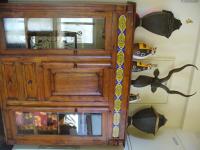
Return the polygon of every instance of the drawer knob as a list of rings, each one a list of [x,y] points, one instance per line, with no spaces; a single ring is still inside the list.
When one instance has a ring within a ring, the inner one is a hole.
[[[77,63],[74,63],[74,68],[77,68],[78,67]]]
[[[32,84],[32,80],[28,80],[28,84]]]
[[[74,55],[77,55],[78,53],[78,51],[76,50],[74,50]]]
[[[8,82],[9,85],[12,85],[12,79],[9,79]]]

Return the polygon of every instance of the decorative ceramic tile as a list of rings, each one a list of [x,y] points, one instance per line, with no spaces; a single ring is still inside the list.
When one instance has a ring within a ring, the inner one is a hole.
[[[114,108],[113,125],[113,137],[119,137],[119,132],[120,118],[120,114],[122,99],[122,87],[124,72],[124,56],[125,48],[126,30],[126,17],[123,15],[122,14],[119,18],[118,29],[118,41],[117,56],[116,73],[116,77],[115,94]]]

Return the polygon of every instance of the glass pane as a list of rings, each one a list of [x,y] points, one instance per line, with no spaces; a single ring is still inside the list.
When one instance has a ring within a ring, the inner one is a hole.
[[[16,112],[16,120],[17,130],[17,134],[32,134],[30,135],[37,134],[57,134],[58,132],[58,125],[57,114],[55,113],[37,112],[32,112],[34,113],[28,112]]]
[[[30,18],[30,20],[29,18],[27,22],[28,26],[27,24],[28,28],[28,31],[37,31],[35,32],[42,31],[40,32],[45,31],[53,31],[53,19],[51,18]]]
[[[24,112],[25,113],[20,112],[16,112],[16,116],[17,132],[19,134],[34,134],[34,120],[33,115],[32,113]]]
[[[60,113],[59,116],[59,120],[60,134],[63,135],[71,135],[88,136],[100,136],[101,134],[101,114],[92,114],[88,113],[82,114],[78,113],[80,114]]]
[[[26,48],[25,32],[24,19],[22,18],[8,18],[4,19],[4,26],[6,38],[7,44],[7,48]]]
[[[15,112],[16,118],[17,134],[28,135],[47,135],[51,134],[56,135],[62,135],[81,136],[101,136],[102,134],[102,114],[100,113],[61,113],[41,112]]]
[[[26,18],[28,19],[20,18],[5,18],[4,21],[4,25],[7,44],[7,48],[10,49],[26,48],[31,49],[104,49],[105,41],[105,32],[104,25],[105,23],[103,18]]]

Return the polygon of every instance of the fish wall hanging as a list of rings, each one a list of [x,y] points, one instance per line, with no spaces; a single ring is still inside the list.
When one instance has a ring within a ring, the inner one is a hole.
[[[138,129],[144,132],[148,133],[153,134],[155,135],[158,131],[158,129],[166,124],[167,120],[164,115],[163,115],[159,113],[152,107],[148,108],[146,108],[141,110],[137,112],[132,116],[129,116],[128,119],[128,126],[132,125],[136,127]]]
[[[141,99],[139,93],[135,94],[131,93],[130,96],[129,103],[133,103],[137,101],[140,101]]]
[[[172,32],[180,28],[182,24],[180,20],[176,19],[171,11],[163,10],[164,11],[154,12],[153,12],[144,16],[145,17],[140,18],[138,14],[136,14],[136,27],[139,26],[141,26],[151,32],[159,35],[164,36],[167,38],[169,38],[171,36]]]
[[[159,70],[157,68],[154,72],[154,77],[143,75],[138,76],[136,79],[131,81],[131,83],[134,87],[138,87],[139,88],[147,86],[151,86],[151,90],[153,93],[156,92],[157,88],[161,88],[165,90],[167,93],[172,94],[176,94],[186,97],[194,96],[192,95],[196,94],[196,92],[192,94],[188,95],[180,92],[179,91],[171,90],[166,86],[161,83],[168,81],[171,77],[173,73],[176,73],[181,71],[187,67],[191,66],[192,67],[196,68],[198,71],[198,69],[195,65],[191,64],[187,64],[183,66],[182,67],[173,69],[170,71],[169,72],[167,76],[163,78],[158,78],[159,74]]]
[[[155,55],[156,51],[156,47],[151,47],[148,45],[144,43],[135,43],[134,45],[134,49],[133,58],[136,59],[144,59],[150,56]]]
[[[133,61],[132,64],[133,62],[133,67],[132,72],[139,72],[147,70],[151,70],[152,68],[157,67],[157,64],[143,63],[139,61]]]

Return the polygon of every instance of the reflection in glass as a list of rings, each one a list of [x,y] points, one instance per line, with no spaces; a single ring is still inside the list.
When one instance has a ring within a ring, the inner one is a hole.
[[[59,114],[60,132],[60,134],[74,135],[85,136],[100,136],[101,134],[101,114],[91,114],[87,113],[83,114],[71,114],[65,113],[67,114]]]
[[[17,132],[19,134],[53,134],[57,134],[58,130],[57,125],[58,125],[57,120],[57,114],[55,113],[37,112],[32,113],[28,112],[16,112],[16,116]]]
[[[18,134],[34,134],[34,121],[33,114],[28,112],[23,112],[25,113],[20,112],[16,112],[16,116],[17,130]]]
[[[16,48],[42,49],[104,49],[105,42],[104,19],[102,18],[26,18],[28,19],[20,18],[5,18],[4,21],[4,25],[7,43],[7,49]]]
[[[56,135],[63,135],[82,136],[101,136],[102,134],[102,117],[101,113],[61,113],[41,112],[15,112],[16,118],[17,134],[28,135],[47,135],[51,134]]]
[[[27,22],[28,26],[27,24],[28,28],[28,31],[53,31],[53,19],[51,18],[29,18]]]
[[[94,19],[90,18],[62,18],[60,19],[61,25],[61,33],[69,31],[71,32],[75,32],[77,37],[77,43],[83,43],[88,44],[88,45],[93,43],[93,41]],[[74,41],[73,39],[67,38],[66,41],[68,43],[73,43]]]
[[[25,32],[24,19],[22,18],[7,18],[2,21],[4,21],[4,25],[5,33],[7,44],[7,48],[26,48],[26,45]]]
[[[57,134],[58,130],[58,125],[57,114],[55,113],[38,112],[34,112],[34,124],[36,133],[41,134]]]

